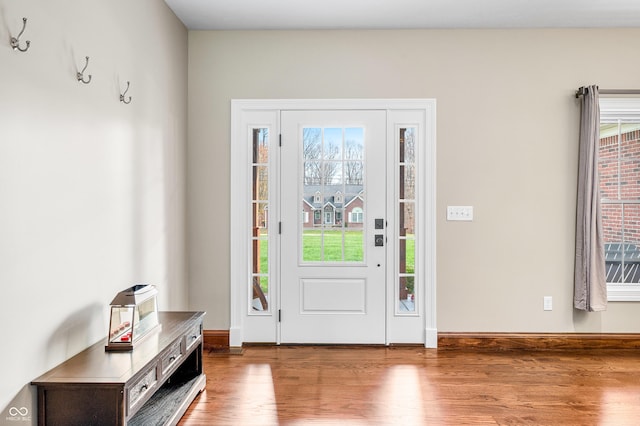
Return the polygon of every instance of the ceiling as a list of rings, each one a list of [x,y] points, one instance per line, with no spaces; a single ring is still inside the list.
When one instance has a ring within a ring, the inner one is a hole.
[[[266,30],[289,29],[411,29],[434,28],[547,28],[640,27],[640,0],[164,0],[189,30]]]

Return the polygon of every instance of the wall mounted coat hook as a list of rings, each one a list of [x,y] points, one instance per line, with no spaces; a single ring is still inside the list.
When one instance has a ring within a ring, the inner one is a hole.
[[[87,57],[86,55],[86,63],[83,69],[79,72],[77,72],[77,80],[85,84],[87,84],[91,81],[92,75],[89,74],[87,80],[84,79],[84,73],[88,65],[89,59],[88,55]]]
[[[127,87],[125,91],[125,92],[120,95],[120,101],[126,104],[129,104],[131,101],[132,97],[130,95],[128,99],[129,100],[125,100],[125,96],[129,89],[130,82],[128,80],[127,82]]]
[[[25,30],[27,21],[27,18],[23,18],[23,27],[17,37],[11,37],[10,40],[11,46],[13,50],[17,50],[22,52],[26,52],[29,49],[30,45],[30,41],[26,41],[26,46],[24,49],[20,47],[20,40],[19,40]]]

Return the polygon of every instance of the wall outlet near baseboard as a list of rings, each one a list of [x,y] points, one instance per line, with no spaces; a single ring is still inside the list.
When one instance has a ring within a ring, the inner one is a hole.
[[[544,296],[543,301],[543,310],[546,311],[552,311],[552,296]]]

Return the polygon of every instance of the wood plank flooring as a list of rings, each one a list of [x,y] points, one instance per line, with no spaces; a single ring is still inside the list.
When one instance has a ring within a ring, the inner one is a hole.
[[[242,355],[205,353],[204,368],[207,375],[207,388],[192,404],[178,425],[184,426],[205,425],[285,425],[289,426],[318,425],[356,426],[371,425],[453,425],[476,424],[523,425],[640,425],[640,352],[627,350],[547,351],[478,351],[436,350],[417,347],[269,346],[245,347]]]

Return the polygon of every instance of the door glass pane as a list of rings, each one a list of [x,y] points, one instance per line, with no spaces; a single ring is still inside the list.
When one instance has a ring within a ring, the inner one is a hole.
[[[363,233],[362,229],[358,230],[350,230],[346,231],[344,235],[345,241],[345,261],[357,262],[361,262],[364,258],[363,247],[364,246]]]
[[[400,165],[400,199],[404,199],[409,200],[415,199],[415,165]]]
[[[322,129],[318,128],[303,128],[303,158],[306,160],[318,160],[321,158],[322,150],[322,143],[321,139]]]
[[[408,203],[404,202],[400,203],[399,214],[399,238],[398,242],[399,288],[399,312],[413,312],[415,309],[415,290],[414,286],[415,266],[415,248],[414,217],[415,203]]]
[[[302,241],[303,251],[302,256],[304,261],[309,262],[318,262],[323,260],[323,253],[322,249],[323,245],[323,237],[321,229],[315,229],[311,230],[305,229],[303,232]]]
[[[364,167],[364,163],[361,161],[346,161],[344,169],[344,177],[347,188],[350,192],[357,192],[362,187],[364,175],[363,171]]]
[[[251,260],[251,278],[249,294],[252,294],[249,312],[254,313],[262,313],[269,312],[269,248],[268,244],[269,238],[269,223],[268,219],[269,205],[269,133],[267,128],[257,128],[252,130],[252,150],[253,154],[252,177],[252,236],[251,245],[252,249]]]
[[[265,238],[261,238],[253,240],[253,249],[256,254],[255,258],[259,260],[253,263],[253,270],[254,274],[268,274],[268,240]]]
[[[304,177],[303,177],[305,185],[321,185],[321,177],[322,173],[321,170],[322,164],[318,161],[305,161],[304,164]]]
[[[410,164],[415,163],[415,138],[416,128],[406,128],[404,129],[400,129],[400,135],[399,158],[401,163],[406,163]]]
[[[399,233],[400,237],[413,237],[415,233],[415,202],[400,202],[399,205]]]
[[[399,279],[400,285],[401,291],[400,289],[399,308],[399,312],[403,312],[407,313],[411,312],[415,312],[415,280],[414,276],[401,276]]]
[[[253,169],[254,193],[254,200],[268,200],[268,166],[254,166]]]
[[[268,129],[264,128],[257,128],[252,130],[253,140],[252,148],[253,156],[253,164],[264,164],[268,163],[268,150],[269,146],[268,141],[268,135],[269,137]]]
[[[397,149],[399,161],[397,166],[398,176],[398,223],[398,256],[397,260],[398,265],[397,314],[416,314],[416,266],[415,262],[416,254],[415,224],[416,212],[416,189],[415,140],[416,128],[399,128]]]
[[[268,236],[268,203],[264,202],[253,202],[253,224],[254,236],[257,237],[259,236],[266,237]]]
[[[343,161],[332,161],[328,160],[323,163],[323,174],[325,187],[330,191],[332,196],[335,192],[334,190],[340,190],[340,187],[336,185],[342,185],[343,171]]]
[[[324,249],[325,261],[332,261],[339,262],[343,260],[344,252],[344,234],[340,232],[325,232],[324,239]]]
[[[364,128],[322,128],[310,127],[303,129],[302,136],[303,185],[302,204],[303,212],[307,213],[302,215],[301,257],[303,262],[362,262],[364,258],[364,239],[363,235],[364,211]]]
[[[343,128],[325,128],[324,131],[323,156],[323,160],[332,160],[330,159],[340,160],[342,159],[343,141]]]

